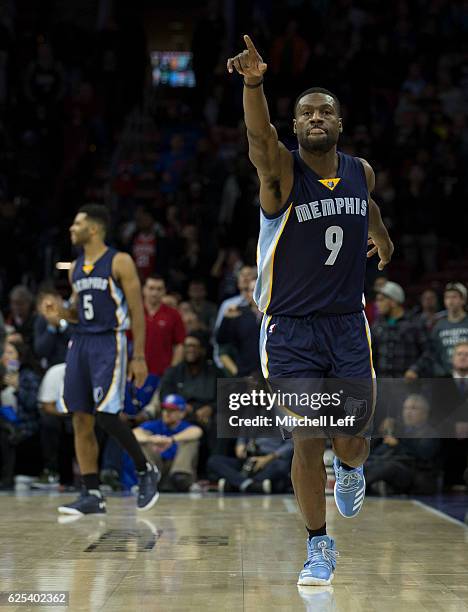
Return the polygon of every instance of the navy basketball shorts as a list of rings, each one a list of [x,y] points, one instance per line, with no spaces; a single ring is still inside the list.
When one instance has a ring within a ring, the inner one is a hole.
[[[309,435],[333,437],[343,435],[359,435],[368,437],[375,406],[376,392],[375,372],[373,368],[370,332],[364,312],[345,314],[319,314],[308,317],[264,316],[260,334],[260,351],[262,370],[270,392],[278,392],[277,413],[299,418],[306,416],[312,419],[319,419],[320,424],[311,428]],[[281,425],[282,432],[291,432],[296,426],[289,424]]]
[[[123,407],[127,369],[127,345],[125,332],[109,332],[98,334],[78,334],[73,337],[69,344],[66,360],[66,368],[62,395],[59,405],[59,410],[68,413],[79,411],[94,414],[95,411],[116,414],[121,411]]]

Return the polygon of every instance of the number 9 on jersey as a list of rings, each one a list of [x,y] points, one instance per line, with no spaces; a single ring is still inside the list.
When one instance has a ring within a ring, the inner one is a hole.
[[[334,265],[339,253],[343,243],[343,229],[339,226],[330,226],[325,233],[325,244],[327,249],[331,251],[326,261],[325,260],[325,265]]]

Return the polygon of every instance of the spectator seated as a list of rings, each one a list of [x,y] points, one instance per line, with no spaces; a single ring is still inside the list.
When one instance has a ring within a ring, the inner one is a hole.
[[[430,405],[423,395],[412,394],[407,397],[403,404],[400,422],[390,418],[385,420],[382,425],[384,437],[382,441],[371,453],[365,465],[365,473],[367,489],[370,493],[382,493],[431,494],[437,492],[440,479],[440,441],[435,438],[436,432],[429,424]]]
[[[198,453],[199,441],[203,433],[201,428],[185,420],[187,405],[183,397],[175,393],[164,397],[162,403],[162,415],[160,419],[146,421],[134,430],[136,436],[149,460],[157,465],[162,475],[160,486],[160,490],[188,491],[196,479],[196,468]]]
[[[293,450],[293,444],[291,439],[285,440],[269,437],[249,440],[238,438],[235,449],[235,458],[223,455],[212,455],[208,461],[208,471],[212,479],[218,481],[218,492],[272,493],[270,492],[280,493],[285,491],[290,481],[289,477]]]

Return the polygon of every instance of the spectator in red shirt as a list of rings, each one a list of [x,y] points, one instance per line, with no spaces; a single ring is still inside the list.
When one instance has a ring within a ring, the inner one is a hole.
[[[163,276],[152,274],[146,278],[143,288],[143,296],[146,324],[146,343],[145,354],[149,373],[160,377],[168,367],[177,365],[183,358],[183,344],[186,333],[182,318],[177,310],[163,303],[163,298],[166,292],[166,286]]]

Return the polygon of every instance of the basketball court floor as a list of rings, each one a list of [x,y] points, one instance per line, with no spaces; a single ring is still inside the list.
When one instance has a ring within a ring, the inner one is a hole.
[[[468,527],[417,502],[397,499],[367,499],[360,515],[351,521],[338,516],[332,497],[328,499],[328,532],[335,537],[340,554],[333,587],[297,589],[296,578],[305,556],[305,531],[292,496],[221,497],[216,494],[162,495],[157,505],[148,513],[136,514],[134,497],[111,497],[106,517],[89,516],[70,522],[59,522],[55,507],[70,497],[57,494],[27,493],[0,496],[0,591],[69,591],[69,611],[193,611],[212,612],[249,611],[378,612],[468,612]],[[10,604],[5,610],[59,610],[63,607],[14,606]]]

